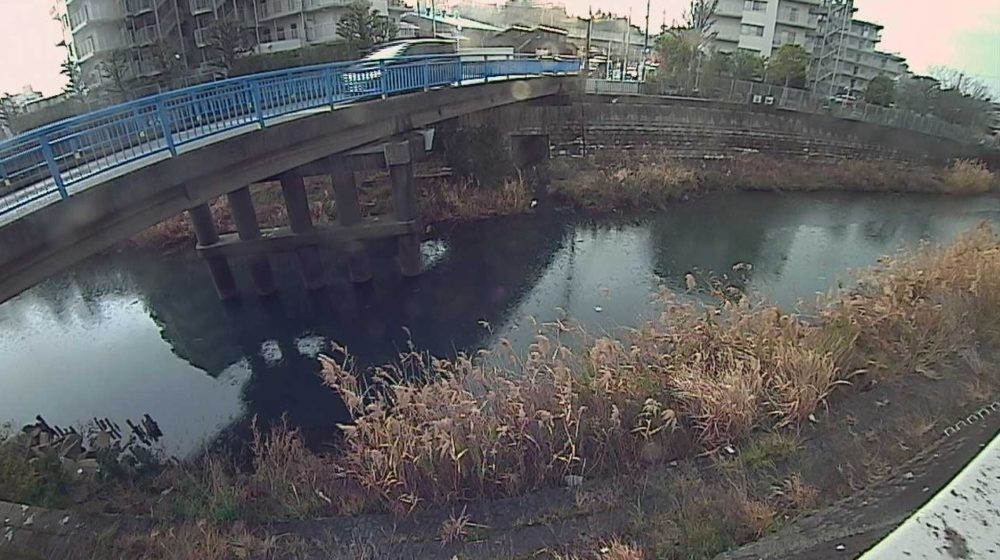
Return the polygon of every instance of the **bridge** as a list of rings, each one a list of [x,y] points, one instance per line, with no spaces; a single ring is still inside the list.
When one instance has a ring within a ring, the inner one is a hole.
[[[565,93],[576,87],[579,61],[517,56],[436,56],[376,62],[358,61],[290,69],[215,82],[137,100],[49,125],[0,144],[0,302],[55,273],[179,213],[187,211],[219,294],[229,298],[237,293],[228,258],[246,257],[257,292],[264,295],[275,290],[266,251],[292,251],[297,254],[307,286],[319,283],[322,272],[316,246],[330,242],[344,243],[352,250],[351,277],[359,282],[371,277],[357,244],[364,239],[390,236],[399,238],[401,270],[405,276],[419,273],[419,224],[412,181],[413,142],[397,139],[440,122],[480,111]],[[361,219],[353,171],[375,158],[388,167],[393,182],[394,214],[392,220],[373,222]],[[279,231],[261,232],[247,186],[275,178],[280,181],[291,224]],[[311,223],[302,179],[307,170],[333,175],[339,224],[322,228]],[[225,194],[238,231],[230,237],[217,233],[208,203]]]

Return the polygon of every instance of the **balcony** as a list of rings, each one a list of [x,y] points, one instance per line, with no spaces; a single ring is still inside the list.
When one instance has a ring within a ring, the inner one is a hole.
[[[197,15],[205,13],[214,13],[216,9],[220,4],[220,0],[189,0],[191,15]]]
[[[308,26],[306,36],[308,43],[319,43],[335,41],[341,39],[337,34],[337,23],[325,23],[327,24],[312,25]]]
[[[344,7],[349,6],[352,2],[352,0],[304,0],[304,7],[306,11],[315,10],[331,7]]]
[[[123,17],[121,6],[116,4],[112,7],[106,6],[100,6],[87,3],[84,3],[79,10],[69,13],[69,19],[71,32],[75,32],[89,23],[96,22],[115,22]]]
[[[303,47],[303,43],[302,39],[296,38],[291,39],[279,40],[262,42],[256,47],[256,54],[268,54],[292,50]]]
[[[126,42],[133,47],[139,47],[151,45],[157,42],[159,35],[156,26],[151,25],[134,30],[126,31]]]
[[[794,17],[794,19],[790,14],[779,15],[777,22],[780,24],[812,30],[818,29],[818,19],[814,16],[808,17],[804,14],[800,14]]]
[[[154,8],[153,0],[123,0],[123,7],[125,15],[131,17],[138,16],[142,14],[152,12]]]
[[[259,15],[260,21],[265,21],[276,18],[300,13],[302,10],[302,0],[269,0],[261,4]]]
[[[201,48],[211,45],[211,30],[206,28],[201,28],[194,31],[194,41],[197,46]]]

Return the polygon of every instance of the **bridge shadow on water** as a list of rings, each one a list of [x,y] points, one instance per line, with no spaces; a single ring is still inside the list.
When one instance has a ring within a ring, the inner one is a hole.
[[[685,274],[692,273],[703,283],[712,276],[789,308],[851,278],[848,269],[872,265],[880,256],[925,239],[947,241],[983,220],[999,221],[1000,200],[992,197],[958,198],[890,195],[733,193],[678,204],[662,212],[592,218],[551,213],[443,227],[423,247],[427,270],[417,278],[403,279],[392,262],[394,244],[373,246],[374,283],[356,288],[347,281],[346,262],[334,251],[323,252],[330,286],[312,293],[304,289],[294,257],[273,259],[279,292],[266,300],[251,296],[229,303],[220,303],[203,262],[188,251],[174,256],[132,249],[96,257],[0,306],[0,408],[5,420],[28,421],[38,414],[64,427],[100,415],[122,422],[149,412],[162,425],[170,451],[184,456],[221,433],[223,441],[243,442],[254,416],[263,427],[286,419],[316,445],[332,441],[335,424],[349,418],[335,394],[321,384],[317,354],[329,351],[328,340],[347,346],[361,369],[391,362],[412,343],[417,350],[444,357],[493,345],[501,336],[523,351],[536,333],[532,322],[570,316],[595,333],[633,326],[659,311],[649,300],[660,285],[686,293]],[[245,268],[235,265],[243,294],[252,293]],[[736,263],[750,263],[752,269],[733,272]]]

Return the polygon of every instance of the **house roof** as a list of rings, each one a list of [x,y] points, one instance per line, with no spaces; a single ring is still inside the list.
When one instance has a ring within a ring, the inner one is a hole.
[[[445,14],[438,14],[432,18],[431,14],[412,12],[403,15],[402,18],[414,18],[426,21],[433,21],[461,29],[465,29],[496,32],[504,31],[500,28],[487,23],[458,16]]]

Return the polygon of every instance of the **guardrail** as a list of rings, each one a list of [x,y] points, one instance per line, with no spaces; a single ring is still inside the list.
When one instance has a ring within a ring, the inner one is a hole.
[[[605,94],[669,96],[695,98],[703,100],[760,105],[802,112],[827,115],[840,118],[905,129],[958,141],[971,142],[976,140],[978,133],[971,129],[944,121],[936,117],[918,114],[905,110],[883,107],[862,102],[840,102],[819,96],[805,90],[747,81],[722,79],[704,79],[697,92],[690,92],[663,83],[588,79],[586,89],[588,93]]]
[[[267,127],[270,119],[298,112],[445,86],[460,86],[500,79],[547,74],[569,74],[579,72],[579,60],[517,56],[468,56],[442,55],[378,61],[353,61],[281,70],[208,83],[163,93],[60,121],[0,142],[0,216],[42,198],[57,194],[62,199],[69,197],[69,187],[94,176],[160,154],[176,156],[180,147],[246,126]]]

